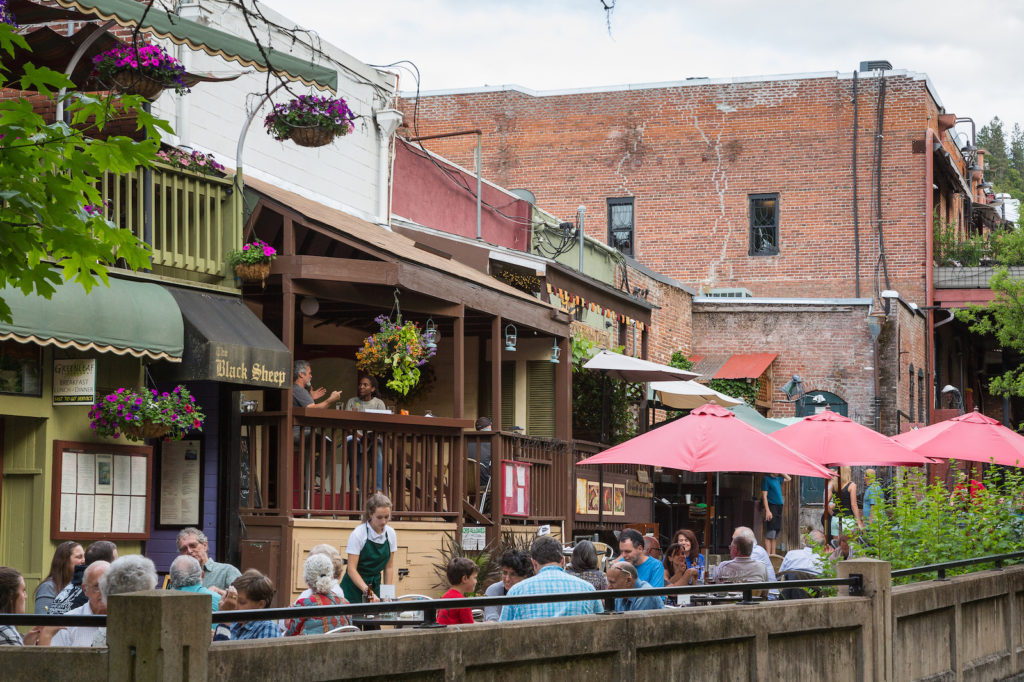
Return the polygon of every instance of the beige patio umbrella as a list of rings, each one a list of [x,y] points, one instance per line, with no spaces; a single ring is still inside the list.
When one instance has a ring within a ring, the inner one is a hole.
[[[683,410],[688,409],[695,409],[705,404],[712,403],[724,407],[729,407],[743,403],[741,399],[733,398],[695,381],[688,380],[686,381],[669,381],[651,382],[650,387],[663,406],[670,408]]]

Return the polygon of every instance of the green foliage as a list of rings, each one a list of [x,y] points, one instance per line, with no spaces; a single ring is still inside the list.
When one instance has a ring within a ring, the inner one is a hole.
[[[531,535],[504,530],[497,541],[493,541],[480,550],[464,550],[461,543],[456,541],[454,534],[445,532],[437,560],[432,566],[438,581],[432,586],[444,592],[449,588],[446,573],[447,568],[452,559],[460,557],[468,558],[476,563],[479,569],[476,595],[483,595],[489,586],[500,579],[500,558],[507,550],[518,550],[528,554],[531,542]]]
[[[679,369],[688,370],[692,370],[694,366],[694,363],[688,359],[682,351],[674,351],[668,363],[669,366]]]
[[[976,145],[988,152],[985,156],[985,179],[993,183],[993,188],[996,193],[1008,193],[1015,198],[1024,199],[1024,133],[1018,124],[1014,125],[1008,140],[1003,121],[998,116],[978,131]]]
[[[759,380],[754,380],[749,382],[745,379],[713,379],[707,383],[709,387],[726,395],[744,400],[749,405],[754,405],[759,389]]]
[[[887,490],[884,499],[873,508],[872,516],[864,532],[854,539],[852,546],[855,554],[889,561],[894,570],[1018,551],[1020,546],[1023,517],[1021,504],[1024,499],[1024,475],[1020,469],[991,467],[983,479],[984,488],[971,497],[962,489],[952,495],[941,482],[928,484],[923,471],[910,469]],[[935,574],[923,574],[894,580],[896,584],[933,578]],[[947,571],[948,575],[983,569],[990,566],[983,565]],[[966,487],[967,480],[959,473],[957,483]]]
[[[356,353],[357,369],[372,375],[383,381],[388,388],[404,396],[420,381],[421,373],[420,367],[436,354],[436,348],[429,348],[426,344],[426,339],[416,323],[409,321],[403,323],[400,316],[395,322],[383,314],[374,319],[380,325],[380,331],[364,339],[363,346]]]
[[[597,344],[581,336],[572,336],[572,362],[573,432],[575,437],[585,440],[600,441],[604,379],[602,373],[584,369],[584,364],[600,350]],[[636,425],[629,398],[629,385],[619,380],[609,379],[610,431],[610,443],[616,444],[632,438],[636,432]],[[622,354],[622,346],[609,350]]]
[[[1005,266],[996,269],[989,285],[995,297],[985,306],[973,306],[956,311],[956,318],[966,323],[972,332],[983,335],[994,335],[1003,349],[1024,352],[1024,280],[1013,279]],[[993,379],[988,389],[995,395],[1006,396],[1024,396],[1024,367],[1017,367]]]
[[[100,282],[107,284],[108,268],[115,264],[135,270],[151,266],[150,248],[127,230],[120,229],[94,209],[103,202],[96,180],[103,172],[126,173],[152,162],[159,148],[159,129],[170,131],[169,126],[143,110],[144,99],[136,96],[122,97],[119,109],[136,117],[139,129],[145,129],[150,139],[140,142],[114,135],[105,140],[88,139],[75,127],[94,123],[101,131],[114,111],[111,99],[73,92],[63,99],[73,122],[71,127],[61,121],[49,124],[33,110],[32,103],[23,97],[0,102],[0,249],[0,287],[8,286],[49,299],[62,281],[77,282],[87,291]],[[0,85],[56,97],[60,87],[75,88],[65,75],[28,64],[19,82],[9,82],[0,63]],[[0,23],[0,49],[11,55],[15,46],[28,49],[27,43],[9,24]],[[0,298],[0,321],[11,322],[11,308]]]

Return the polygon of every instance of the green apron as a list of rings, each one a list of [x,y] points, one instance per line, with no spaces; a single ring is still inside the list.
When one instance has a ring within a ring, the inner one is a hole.
[[[372,542],[369,538],[371,528],[367,527],[367,539],[359,556],[357,572],[366,584],[379,596],[381,581],[381,574],[388,563],[391,555],[390,544],[385,533],[385,541],[381,543]],[[341,587],[347,600],[351,603],[360,603],[364,601],[362,593],[346,572],[341,582]]]

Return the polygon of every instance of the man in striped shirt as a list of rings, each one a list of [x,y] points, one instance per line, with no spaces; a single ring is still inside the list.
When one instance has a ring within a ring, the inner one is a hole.
[[[536,539],[531,546],[530,553],[536,574],[514,585],[507,593],[508,597],[519,596],[589,592],[597,592],[590,583],[565,573],[564,568],[564,556],[560,542],[551,536],[543,536]],[[593,614],[602,612],[603,608],[599,600],[583,600],[579,601],[549,602],[526,604],[511,604],[503,607],[500,618],[502,622],[540,618]]]

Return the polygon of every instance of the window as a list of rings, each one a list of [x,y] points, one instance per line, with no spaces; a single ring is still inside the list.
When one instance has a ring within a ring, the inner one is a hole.
[[[918,368],[918,420],[921,422],[926,422],[928,418],[925,407],[925,380],[923,368]]]
[[[774,255],[779,253],[779,221],[778,194],[755,194],[749,196],[750,248],[749,255],[755,256],[768,255]]]
[[[914,423],[915,403],[915,389],[916,375],[914,365],[910,363],[909,370],[909,421]]]
[[[631,257],[635,255],[634,244],[634,198],[629,198],[607,199],[608,219],[608,244],[620,252]]]

